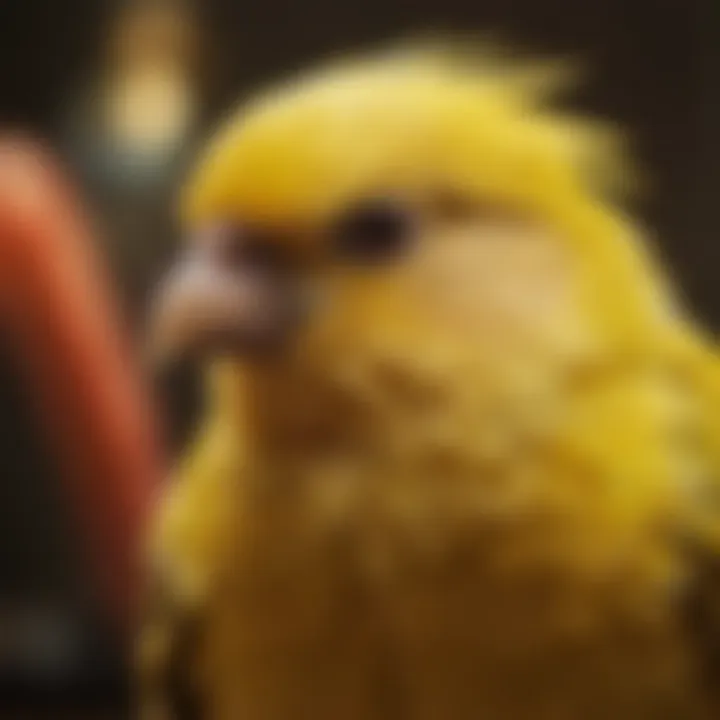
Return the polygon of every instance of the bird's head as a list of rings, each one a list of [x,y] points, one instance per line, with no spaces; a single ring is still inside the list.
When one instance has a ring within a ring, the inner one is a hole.
[[[616,166],[604,130],[548,108],[551,76],[538,66],[525,68],[431,52],[410,52],[338,64],[270,91],[235,115],[210,145],[184,195],[183,212],[191,241],[160,296],[153,337],[160,355],[201,347],[212,355],[225,355],[263,409],[309,417],[330,406],[327,397],[356,399],[332,408],[331,423],[340,424],[362,403],[401,407],[409,418],[452,397],[469,406],[537,375],[548,376],[579,359],[650,341],[665,316],[665,293],[633,228],[609,204],[602,187]]]

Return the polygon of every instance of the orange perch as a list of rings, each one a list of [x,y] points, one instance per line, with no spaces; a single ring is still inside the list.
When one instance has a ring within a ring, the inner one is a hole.
[[[163,472],[151,411],[119,322],[119,315],[108,290],[109,284],[94,252],[92,237],[67,183],[49,156],[30,143],[10,139],[0,142],[0,322],[23,370],[37,413],[66,480],[69,499],[85,534],[81,534],[99,583],[114,613],[126,624],[133,617],[136,600],[141,538],[145,519]]]

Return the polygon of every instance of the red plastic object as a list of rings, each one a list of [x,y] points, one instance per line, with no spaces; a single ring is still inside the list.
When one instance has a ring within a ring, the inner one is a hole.
[[[72,508],[76,509],[89,562],[113,613],[126,625],[133,617],[137,599],[140,547],[145,519],[164,471],[151,409],[125,337],[109,283],[93,247],[92,234],[69,184],[51,156],[33,143],[15,139],[0,139],[0,331],[6,333],[27,381],[38,418],[58,459]]]

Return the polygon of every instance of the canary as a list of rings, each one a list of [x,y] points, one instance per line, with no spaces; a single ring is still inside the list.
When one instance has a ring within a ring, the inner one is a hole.
[[[612,133],[557,108],[553,73],[543,67],[430,49],[386,52],[321,68],[270,90],[241,109],[212,140],[181,200],[190,243],[160,291],[150,333],[157,358],[201,350],[208,363],[205,419],[158,511],[149,542],[149,608],[139,647],[141,710],[149,717],[200,717],[218,720],[695,720],[719,717],[720,595],[718,474],[720,375],[714,339],[690,318],[643,230],[624,212],[619,185],[631,176]]]

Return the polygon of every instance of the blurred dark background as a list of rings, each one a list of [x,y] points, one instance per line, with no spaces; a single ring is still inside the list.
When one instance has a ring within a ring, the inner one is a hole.
[[[720,195],[719,6],[712,0],[481,0],[325,2],[240,2],[233,0],[114,2],[107,0],[3,0],[0,4],[0,127],[20,129],[46,140],[57,151],[86,196],[131,325],[139,329],[149,289],[173,249],[172,199],[188,158],[205,129],[232,104],[264,82],[328,54],[430,30],[495,32],[529,51],[578,58],[590,69],[586,86],[577,95],[577,105],[628,127],[650,188],[634,208],[653,233],[697,314],[714,329],[720,328],[720,254],[715,213]],[[124,691],[122,665],[87,584],[71,524],[58,496],[55,470],[35,429],[8,352],[0,366],[0,650],[0,709],[46,698],[47,717],[62,717],[59,707],[85,707],[121,714]],[[195,399],[182,381],[176,382],[170,412],[188,419]],[[176,444],[182,444],[188,424],[176,429]]]

